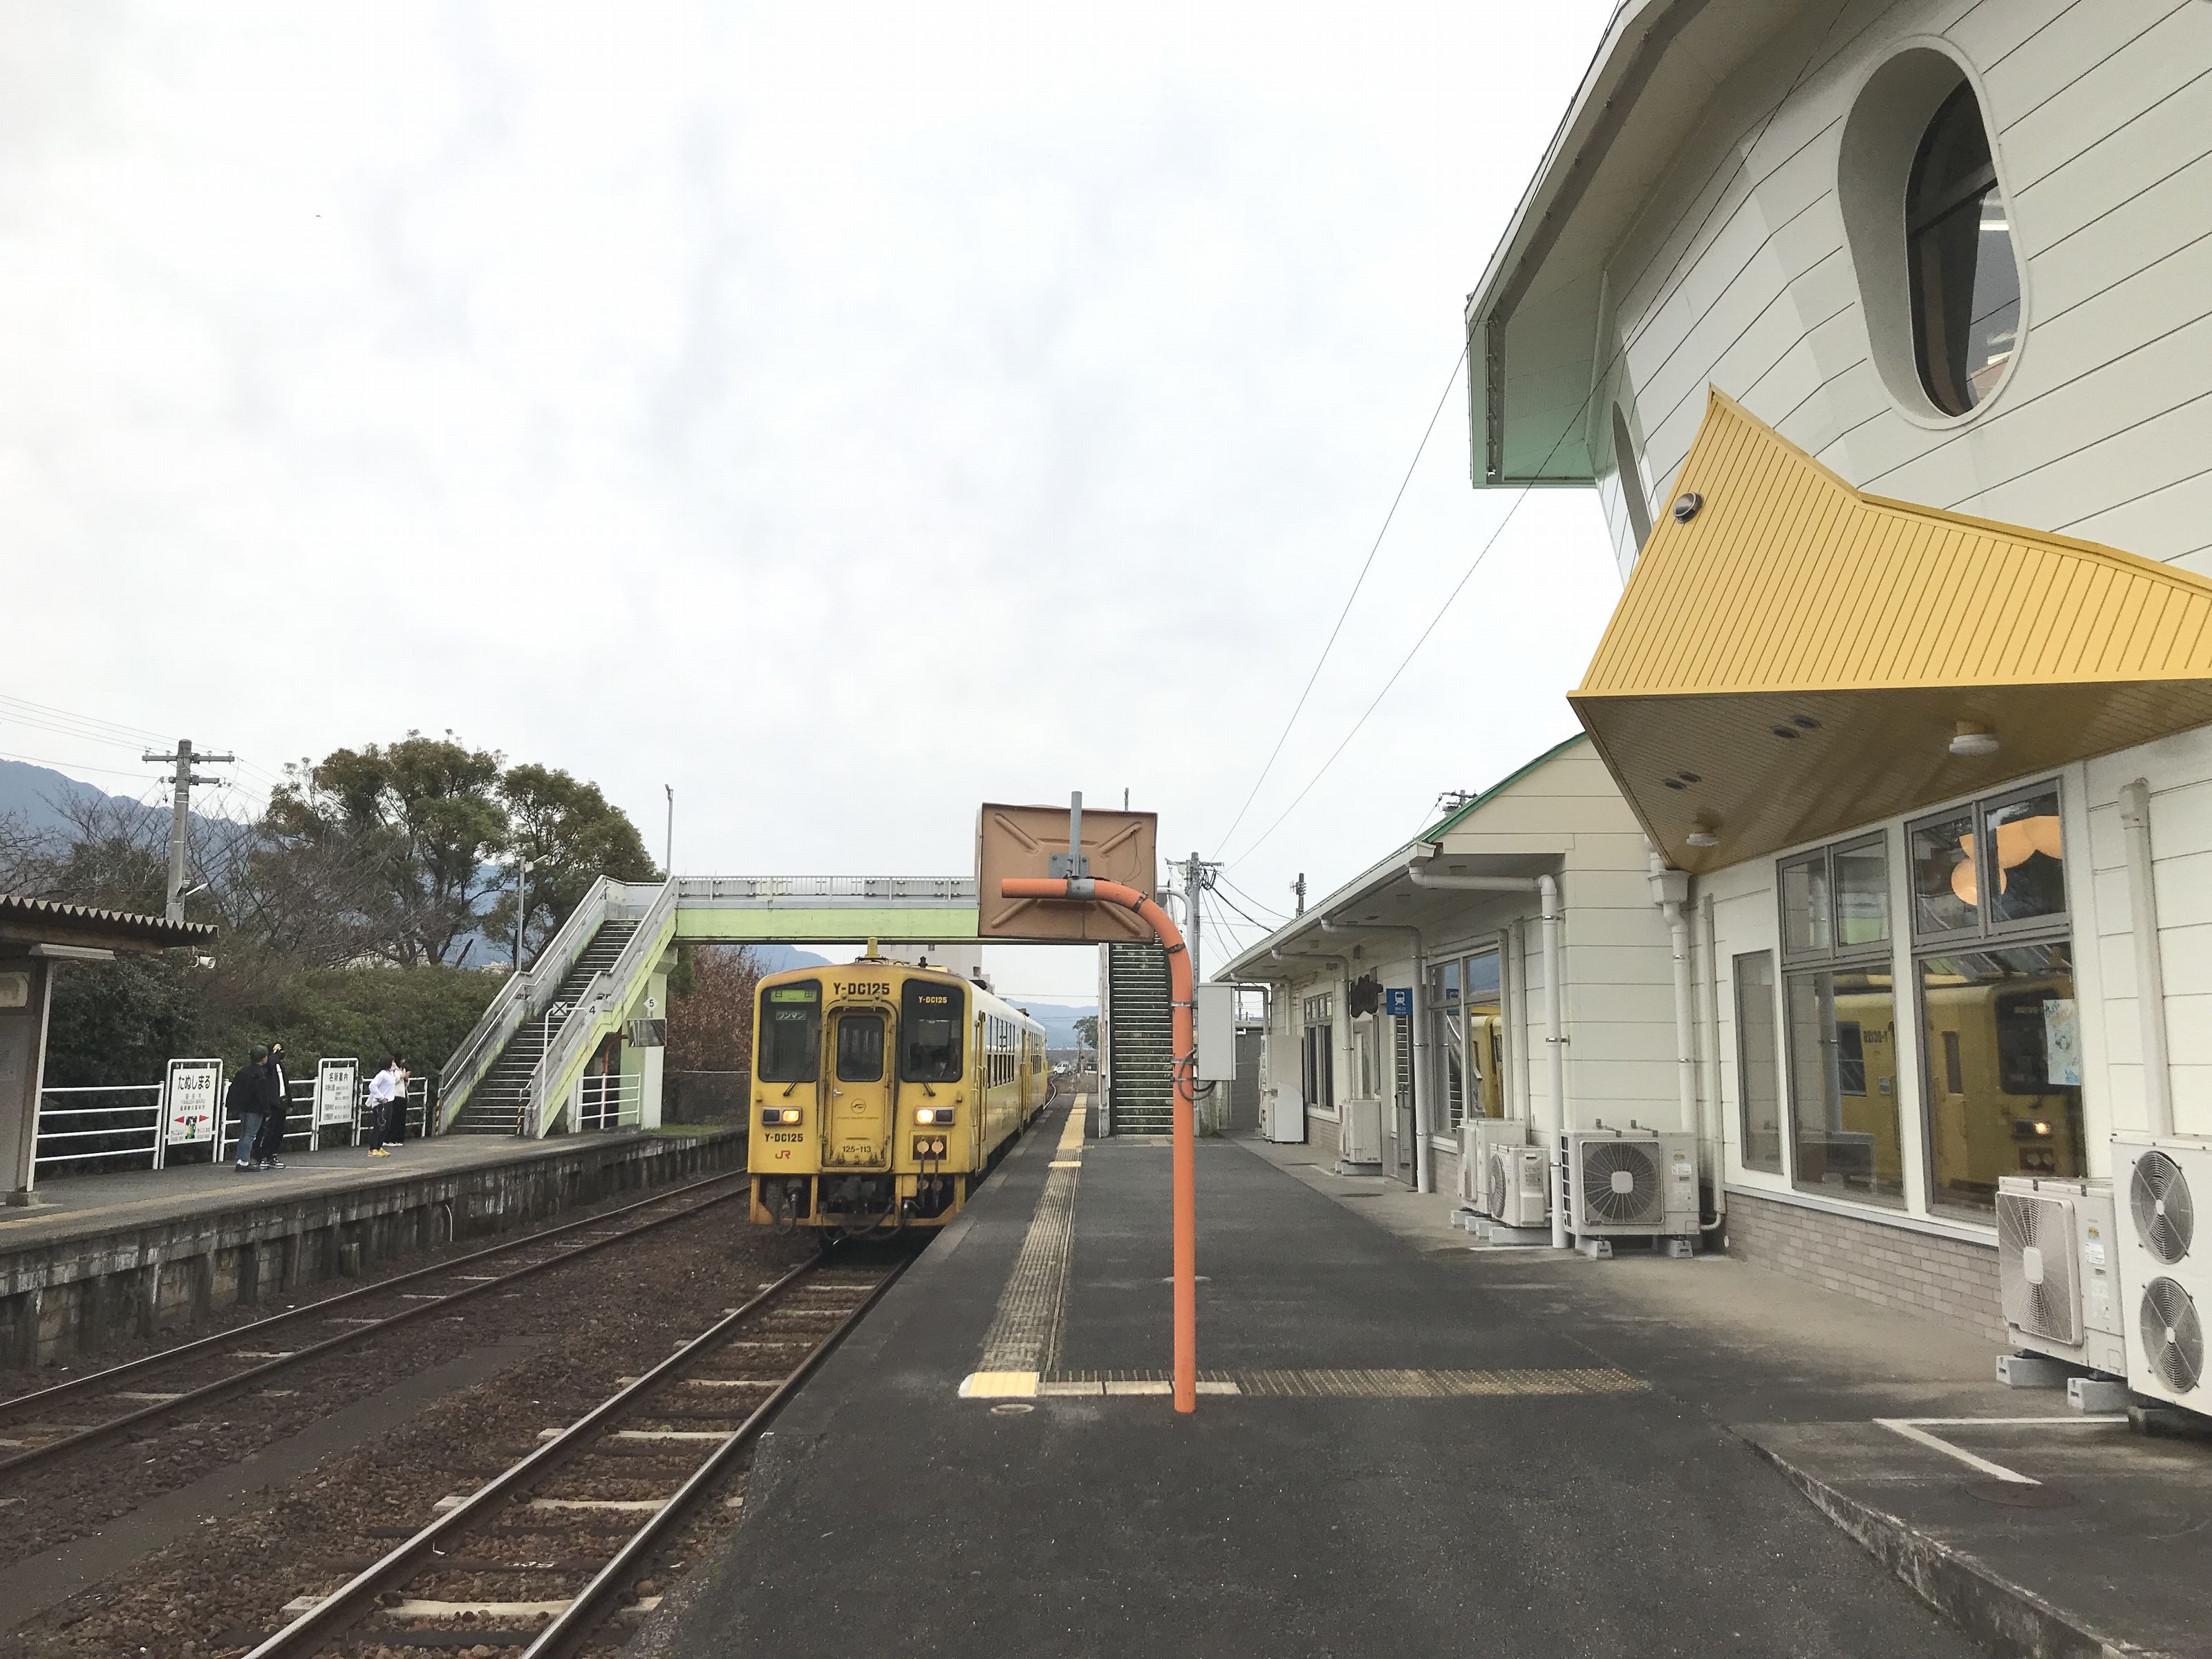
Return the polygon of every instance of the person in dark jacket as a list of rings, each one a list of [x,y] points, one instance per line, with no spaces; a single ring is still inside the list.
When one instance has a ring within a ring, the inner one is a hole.
[[[271,1170],[284,1167],[278,1156],[285,1133],[289,1099],[289,1082],[283,1066],[283,1047],[281,1041],[272,1041],[268,1048],[270,1097],[255,1150],[254,1164],[262,1170]]]
[[[254,1153],[264,1123],[268,1116],[270,1084],[270,1050],[264,1045],[252,1048],[248,1063],[234,1076],[227,1097],[227,1109],[239,1113],[240,1124],[237,1144],[236,1169],[241,1173],[255,1169]]]

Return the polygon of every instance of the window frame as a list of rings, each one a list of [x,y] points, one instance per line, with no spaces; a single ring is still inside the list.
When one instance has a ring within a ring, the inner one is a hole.
[[[1996,146],[1990,136],[1986,110],[1972,81],[1963,78],[1928,117],[1908,167],[1899,210],[1903,232],[1907,295],[1907,319],[1912,362],[1921,392],[1942,418],[1962,421],[1992,400],[2024,344],[2026,285],[2017,241],[2009,229],[2010,210],[1996,165]],[[1925,276],[1922,252],[1926,240],[1951,216],[1984,204],[1993,194],[2007,223],[2006,251],[2011,261],[2015,310],[2014,342],[1986,395],[1972,396],[1972,371],[1964,373],[1965,386],[1954,389],[1966,400],[1963,407],[1954,407],[1932,368],[1931,331],[1928,320],[1932,303],[1939,313],[1945,297]],[[1978,169],[1954,183],[1941,199],[1916,211],[1915,195],[1938,137],[1961,104],[1970,109],[1980,133],[1984,160]]]
[[[1926,1212],[1932,1217],[1985,1226],[1995,1224],[1993,1210],[1960,1198],[1941,1184],[1935,1113],[1938,1097],[1936,1066],[1944,1066],[1945,1096],[1964,1091],[1948,1089],[1956,1034],[1947,1031],[1942,1055],[1929,1042],[1923,965],[1931,959],[2054,945],[2064,946],[2079,1005],[2081,954],[2075,934],[2069,877],[2064,871],[2076,855],[2067,825],[2068,795],[2063,774],[2050,774],[1948,805],[1905,822],[1908,858],[1915,830],[1966,813],[1973,823],[1977,879],[1973,925],[1939,933],[1920,927],[1917,891],[1910,908],[1911,932],[1907,943],[1912,1011],[1920,1052],[1920,1130],[1923,1157],[1922,1186]],[[2055,798],[2062,836],[2060,895],[2063,907],[2053,914],[2014,920],[1993,920],[1983,888],[1991,887],[1997,867],[1991,811],[2045,794]],[[2086,1142],[2087,1107],[2085,1089],[2075,1106]],[[1958,1082],[1966,1082],[1962,1055]]]

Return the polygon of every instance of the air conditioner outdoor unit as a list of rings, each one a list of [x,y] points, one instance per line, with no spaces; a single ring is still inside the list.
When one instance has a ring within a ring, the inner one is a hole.
[[[2002,1304],[2010,1340],[2015,1348],[2041,1353],[2118,1376],[2127,1375],[2124,1302],[2118,1290],[2118,1236],[2112,1184],[2108,1182],[2002,1176],[1996,1200]]]
[[[1464,1194],[1476,1212],[1484,1215],[1496,1215],[1489,1199],[1491,1154],[1493,1150],[1527,1146],[1530,1126],[1526,1119],[1495,1119],[1478,1115],[1466,1120],[1462,1126],[1462,1145],[1468,1149],[1462,1156],[1462,1187],[1472,1188]]]
[[[1373,1099],[1352,1099],[1343,1102],[1340,1108],[1340,1166],[1352,1171],[1372,1173],[1380,1170],[1382,1161],[1380,1102]]]
[[[1568,1136],[1569,1230],[1579,1238],[1633,1236],[1696,1236],[1699,1228],[1699,1197],[1695,1139],[1692,1134],[1630,1128],[1572,1132]]]
[[[2113,1137],[2113,1195],[2121,1243],[2119,1283],[2128,1385],[2132,1390],[2202,1413],[2212,1413],[2212,1385],[2207,1382],[2206,1321],[2212,1316],[2212,1243],[2195,1237],[2195,1204],[2199,1194],[2212,1200],[2212,1145],[2194,1141],[2123,1133]]]
[[[1544,1150],[1537,1146],[1499,1145],[1490,1147],[1486,1164],[1486,1196],[1492,1221],[1500,1226],[1530,1230],[1545,1226],[1548,1220],[1549,1163]]]

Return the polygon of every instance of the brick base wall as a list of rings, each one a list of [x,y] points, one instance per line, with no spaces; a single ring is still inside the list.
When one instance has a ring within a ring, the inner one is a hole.
[[[2001,1343],[2006,1335],[2000,1300],[1996,1248],[1774,1200],[1730,1188],[1723,1243],[1730,1255],[1783,1274],[1873,1303],[1962,1327]]]

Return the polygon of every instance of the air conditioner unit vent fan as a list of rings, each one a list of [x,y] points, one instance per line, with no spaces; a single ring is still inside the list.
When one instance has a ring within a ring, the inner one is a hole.
[[[1487,1189],[1488,1213],[1494,1218],[1505,1216],[1510,1169],[1504,1148],[1494,1148],[1488,1161]]]
[[[1582,1197],[1583,1212],[1595,1220],[1617,1227],[1657,1222],[1662,1209],[1656,1144],[1648,1140],[1592,1143],[1584,1148],[1582,1159]]]
[[[2081,1341],[2071,1206],[2059,1199],[2000,1191],[1996,1200],[2002,1304],[2007,1322],[2022,1330],[2056,1341],[2074,1345]]]
[[[2140,1333],[2144,1350],[2161,1381],[2177,1395],[2193,1391],[2203,1376],[2204,1352],[2202,1325],[2192,1298],[2179,1283],[2169,1277],[2152,1279],[2143,1291],[2139,1308]]]
[[[2193,1236],[2193,1201],[2189,1183],[2178,1162],[2162,1152],[2154,1151],[2144,1153],[2136,1163],[2130,1183],[2130,1208],[2143,1246],[2160,1261],[2171,1266],[2180,1261],[2189,1253]]]

